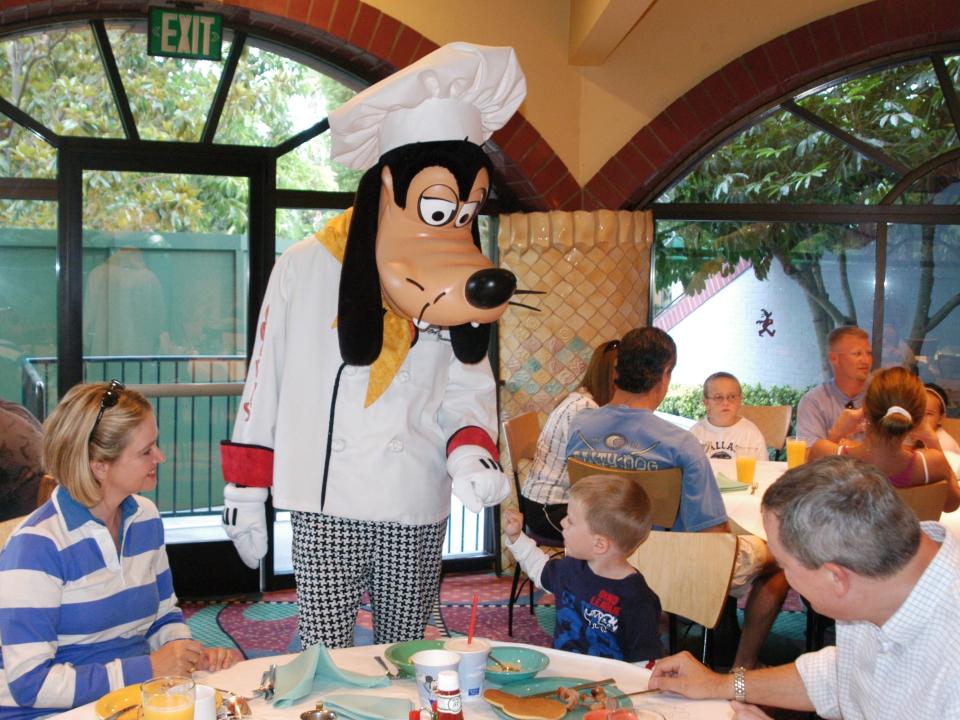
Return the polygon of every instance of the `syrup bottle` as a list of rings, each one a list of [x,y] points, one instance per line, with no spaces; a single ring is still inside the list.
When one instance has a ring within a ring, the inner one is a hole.
[[[463,720],[462,705],[459,683],[458,671],[450,670],[443,670],[438,674],[436,691],[435,691],[437,707],[437,720]]]

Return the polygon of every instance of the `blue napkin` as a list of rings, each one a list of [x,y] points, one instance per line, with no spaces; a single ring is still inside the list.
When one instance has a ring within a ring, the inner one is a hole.
[[[334,710],[342,720],[396,720],[408,717],[409,712],[413,709],[413,704],[409,699],[403,698],[341,693],[336,693],[325,696],[322,701],[325,709]]]
[[[340,668],[336,665],[323,644],[317,644],[306,649],[290,662],[277,668],[275,682],[275,690],[273,705],[278,708],[292,705],[309,695],[349,686],[364,688],[382,687],[389,684],[389,678],[381,674],[371,676]]]

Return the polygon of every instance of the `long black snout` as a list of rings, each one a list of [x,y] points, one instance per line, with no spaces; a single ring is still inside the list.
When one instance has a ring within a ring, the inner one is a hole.
[[[494,308],[503,304],[512,296],[516,288],[516,278],[512,272],[502,268],[490,268],[475,272],[466,282],[465,291],[467,301],[475,307],[485,309]]]

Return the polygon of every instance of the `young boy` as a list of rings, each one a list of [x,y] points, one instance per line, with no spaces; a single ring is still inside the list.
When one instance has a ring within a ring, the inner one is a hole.
[[[636,482],[614,476],[590,475],[571,486],[567,516],[561,521],[566,557],[552,560],[522,533],[522,515],[515,511],[504,511],[504,530],[508,540],[507,546],[531,580],[556,596],[557,616],[553,646],[558,649],[633,662],[658,658],[662,655],[658,629],[661,607],[659,599],[627,559],[648,536],[651,526],[649,497]]]
[[[755,424],[745,418],[738,417],[741,406],[741,385],[735,376],[726,372],[717,372],[707,378],[703,387],[704,393],[703,400],[708,416],[691,427],[690,431],[703,446],[708,458],[715,459],[734,459],[739,455],[752,455],[759,460],[768,460],[765,438]]]

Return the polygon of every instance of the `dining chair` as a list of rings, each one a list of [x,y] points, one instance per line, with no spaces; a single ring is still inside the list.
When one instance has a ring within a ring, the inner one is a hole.
[[[960,418],[952,418],[944,417],[941,421],[941,428],[945,431],[960,445]]]
[[[740,408],[741,416],[753,422],[758,428],[763,436],[768,447],[774,449],[778,457],[783,452],[791,421],[792,409],[791,405],[763,406],[749,406],[745,405]]]
[[[26,515],[16,517],[0,522],[0,550],[2,550],[6,544],[9,538],[17,527],[27,516]]]
[[[547,535],[532,530],[527,523],[528,509],[525,499],[521,492],[522,486],[521,476],[525,474],[535,455],[540,431],[539,418],[536,412],[525,412],[503,422],[503,430],[513,472],[514,483],[519,512],[524,516],[524,533],[540,546],[554,548],[562,548],[564,544],[561,532],[554,535]],[[508,636],[513,636],[513,617],[514,607],[526,584],[529,590],[529,612],[534,615],[534,583],[526,577],[521,581],[521,570],[519,562],[515,562],[513,578],[508,603]],[[560,554],[563,550],[557,550],[554,555]]]
[[[652,531],[646,540],[627,560],[642,573],[648,585],[659,597],[663,611],[670,615],[670,653],[677,652],[676,616],[682,617],[704,627],[701,661],[707,664],[712,657],[711,631],[717,626],[723,614],[732,578],[737,549],[737,537],[730,533],[697,533]]]
[[[914,512],[920,521],[939,521],[948,491],[946,480],[926,485],[920,485],[903,488],[895,488],[897,493]]]
[[[586,463],[571,457],[567,461],[568,474],[572,485],[582,478],[594,474],[607,474],[630,478],[640,483],[651,500],[651,511],[654,526],[671,529],[676,519],[680,503],[682,488],[682,471],[679,467],[660,470],[624,470]]]

